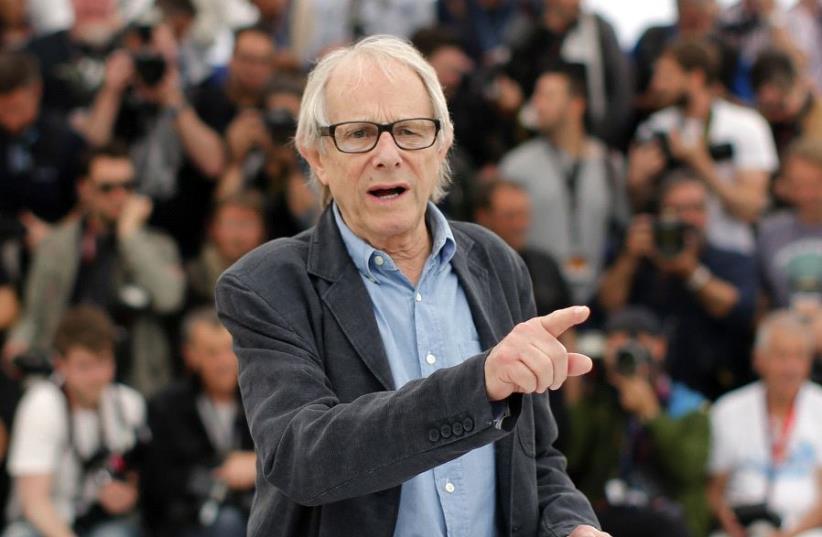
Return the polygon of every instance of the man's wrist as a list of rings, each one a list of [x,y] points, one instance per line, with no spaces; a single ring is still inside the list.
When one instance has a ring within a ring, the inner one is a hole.
[[[172,119],[176,119],[180,114],[190,108],[191,105],[185,100],[183,99],[178,102],[173,103],[165,106],[165,111]]]
[[[687,279],[686,284],[689,289],[694,292],[699,292],[707,285],[712,277],[711,271],[703,264],[699,264],[693,271]]]

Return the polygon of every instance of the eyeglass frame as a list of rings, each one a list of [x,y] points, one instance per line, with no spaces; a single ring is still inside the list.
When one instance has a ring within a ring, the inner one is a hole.
[[[378,144],[383,132],[388,132],[396,146],[402,150],[411,151],[415,151],[430,148],[436,143],[438,135],[442,128],[441,121],[435,118],[427,118],[419,117],[402,119],[389,123],[382,124],[370,121],[347,121],[319,127],[320,136],[327,136],[331,137],[336,149],[341,152],[347,154],[360,154],[372,151]],[[360,123],[374,125],[378,129],[374,144],[370,148],[359,151],[345,151],[340,148],[336,139],[335,131],[339,126]],[[397,141],[392,130],[396,124],[408,121],[415,121],[418,120],[424,120],[433,122],[435,127],[434,135],[431,144],[423,147],[413,148],[406,148],[401,146]]]

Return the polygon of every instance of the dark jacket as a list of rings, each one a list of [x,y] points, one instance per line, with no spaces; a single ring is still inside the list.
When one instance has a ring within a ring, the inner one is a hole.
[[[222,463],[222,458],[210,439],[197,408],[197,399],[201,392],[198,382],[192,378],[173,384],[153,398],[149,404],[148,422],[152,432],[152,442],[145,458],[145,466],[142,472],[143,508],[148,526],[159,536],[178,536],[183,529],[197,524],[199,511],[204,499],[198,495],[195,474],[201,476]],[[239,441],[238,450],[249,451],[254,450],[244,413],[239,411],[233,427]],[[240,508],[248,504],[249,493],[228,496],[228,502]]]
[[[391,537],[396,523],[402,482],[488,443],[495,442],[499,535],[566,537],[578,524],[596,524],[590,505],[567,478],[563,456],[551,447],[558,431],[544,397],[513,396],[507,400],[511,415],[496,426],[484,385],[484,353],[395,389],[369,296],[343,242],[331,211],[326,210],[317,226],[295,238],[272,241],[248,254],[221,277],[216,292],[218,312],[232,334],[240,363],[240,386],[258,456],[257,491],[248,530],[249,537]],[[483,348],[490,348],[520,322],[532,317],[535,311],[529,276],[520,258],[494,235],[473,224],[451,223],[458,250],[451,262],[466,294]]]

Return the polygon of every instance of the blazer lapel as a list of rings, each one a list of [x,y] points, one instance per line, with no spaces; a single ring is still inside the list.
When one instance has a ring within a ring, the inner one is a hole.
[[[375,317],[371,300],[359,274],[349,256],[329,205],[323,213],[314,231],[309,247],[307,271],[329,282],[328,288],[320,291],[321,298],[345,336],[372,373],[387,391],[395,389],[392,375]]]
[[[491,276],[477,253],[474,241],[467,235],[455,229],[454,232],[458,245],[452,264],[458,276],[469,303],[475,325],[479,334],[482,348],[488,350],[498,343],[507,333],[506,327],[512,323],[505,308],[500,306],[507,303],[505,296],[493,294],[496,287],[490,285]],[[503,529],[501,535],[510,535],[511,531],[513,507],[513,473],[512,469],[513,455],[513,444],[516,433],[512,433],[494,443],[498,494],[498,506],[500,510],[497,517]]]

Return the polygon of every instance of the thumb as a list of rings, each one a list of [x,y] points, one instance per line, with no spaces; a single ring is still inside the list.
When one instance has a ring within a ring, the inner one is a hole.
[[[592,359],[585,355],[577,353],[568,353],[568,377],[583,375],[591,371],[593,364]]]
[[[590,314],[589,308],[585,306],[575,306],[567,308],[561,309],[539,318],[542,327],[554,337],[558,337],[572,327],[582,323],[587,320]]]

